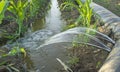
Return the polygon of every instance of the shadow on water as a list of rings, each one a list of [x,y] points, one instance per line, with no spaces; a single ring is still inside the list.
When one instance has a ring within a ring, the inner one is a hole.
[[[45,27],[45,18],[40,18],[42,19],[37,19],[33,25],[31,26],[31,30],[34,32],[41,29]]]

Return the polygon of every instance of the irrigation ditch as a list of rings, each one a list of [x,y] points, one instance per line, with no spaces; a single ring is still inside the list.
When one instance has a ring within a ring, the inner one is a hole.
[[[0,69],[1,72],[3,71],[7,72],[9,69],[10,68],[15,71],[20,71],[16,69],[20,69],[23,72],[66,72],[65,68],[67,67],[66,65],[62,65],[60,64],[60,60],[62,60],[66,64],[71,67],[66,69],[71,72],[70,68],[71,69],[75,72],[98,72],[96,71],[103,72],[119,72],[120,70],[120,61],[119,63],[120,57],[120,52],[119,54],[120,48],[119,50],[120,44],[119,46],[120,40],[120,27],[119,22],[120,24],[120,18],[108,10],[103,7],[92,2],[91,5],[96,13],[100,16],[100,21],[104,23],[104,27],[103,25],[102,28],[105,29],[107,35],[103,36],[105,39],[109,41],[111,46],[107,46],[97,40],[97,39],[90,37],[90,38],[94,40],[95,39],[95,42],[89,43],[87,44],[91,44],[93,45],[98,44],[97,47],[101,48],[102,49],[98,49],[91,46],[82,45],[82,47],[72,47],[74,39],[72,38],[78,34],[83,34],[84,36],[89,35],[84,33],[86,30],[86,28],[80,28],[82,27],[75,28],[62,32],[64,25],[66,25],[66,21],[69,25],[69,23],[74,22],[75,18],[77,18],[78,13],[75,11],[72,12],[66,11],[61,12],[58,7],[58,4],[61,2],[56,0],[51,0],[51,8],[46,12],[45,16],[40,19],[37,19],[37,20],[32,27],[33,31],[32,33],[31,31],[24,36],[16,40],[16,42],[11,44],[7,44],[1,47],[1,49],[5,50],[7,53],[9,49],[10,49],[17,46],[24,47],[28,52],[26,58],[22,57],[26,55],[25,52],[24,52],[22,56],[20,55],[19,57],[21,58],[17,58],[17,56],[13,57],[11,56],[6,58],[10,60],[1,59],[0,61],[2,60],[3,65]],[[114,41],[110,39],[109,39],[108,35],[109,36],[115,40],[115,44],[114,46]],[[95,32],[93,30],[89,29],[88,30]],[[96,33],[98,34],[102,36],[101,33]],[[80,38],[81,40],[83,39],[81,38]],[[80,41],[77,42],[80,43]],[[106,41],[105,44],[107,44]],[[11,60],[13,59],[14,61]],[[72,19],[73,17],[73,21]],[[11,63],[12,61],[12,65]],[[6,64],[7,62],[7,66]],[[18,68],[17,66],[18,64]]]

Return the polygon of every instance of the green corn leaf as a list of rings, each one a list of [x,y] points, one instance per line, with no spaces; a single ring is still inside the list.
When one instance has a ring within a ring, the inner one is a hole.
[[[22,4],[21,0],[18,0],[17,5],[18,8],[21,8]]]
[[[83,6],[83,4],[81,0],[76,0],[76,2],[80,5],[78,6]]]
[[[0,1],[0,25],[4,17],[4,14],[7,8],[9,2],[7,1],[9,0],[4,0]]]

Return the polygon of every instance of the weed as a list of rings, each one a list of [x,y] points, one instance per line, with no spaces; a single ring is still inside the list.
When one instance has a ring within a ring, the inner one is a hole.
[[[79,58],[74,56],[75,57],[73,57],[67,62],[71,65],[74,65],[78,63],[79,62]]]
[[[101,62],[99,60],[96,65],[96,68],[99,68],[101,64]]]

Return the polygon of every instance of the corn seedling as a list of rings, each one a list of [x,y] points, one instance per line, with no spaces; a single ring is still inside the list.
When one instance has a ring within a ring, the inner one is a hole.
[[[22,30],[24,30],[23,22],[25,18],[26,13],[26,9],[28,5],[28,1],[23,1],[19,0],[17,1],[11,0],[10,2],[10,6],[7,8],[9,12],[10,11],[14,16],[14,18],[17,23],[19,28],[18,29],[18,37],[22,32]]]
[[[1,24],[4,17],[4,14],[7,8],[9,2],[7,1],[9,0],[1,0],[0,3],[0,24]]]
[[[91,4],[92,0],[87,0],[84,2],[83,2],[80,0],[75,0],[75,2],[69,2],[71,1],[65,2],[62,4],[61,3],[61,8],[64,9],[67,7],[71,6],[75,8],[79,11],[80,16],[78,18],[75,23],[75,25],[80,26],[81,23],[82,25],[83,26],[90,27],[91,22],[91,18],[93,14],[93,10],[90,6],[90,2]]]

